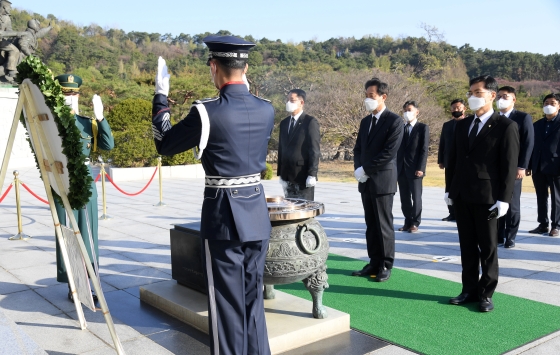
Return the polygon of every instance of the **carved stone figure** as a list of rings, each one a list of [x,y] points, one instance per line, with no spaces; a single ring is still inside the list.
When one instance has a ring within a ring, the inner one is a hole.
[[[0,81],[12,83],[17,73],[17,66],[25,56],[34,54],[38,46],[38,39],[45,36],[52,28],[52,22],[48,27],[41,29],[39,21],[33,19],[28,22],[26,30],[21,32],[13,31],[10,15],[11,9],[11,3],[7,0],[0,0]]]

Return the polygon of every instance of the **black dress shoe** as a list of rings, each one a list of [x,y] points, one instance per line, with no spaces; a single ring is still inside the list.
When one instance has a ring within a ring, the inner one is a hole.
[[[491,298],[487,297],[483,297],[480,299],[479,308],[480,312],[488,312],[493,310],[494,308],[494,306]]]
[[[98,302],[98,298],[96,294],[92,291],[92,296],[94,303],[97,303]],[[72,293],[69,289],[68,295],[68,299],[72,302],[74,302]]]
[[[456,221],[454,216],[450,215],[444,218],[442,218],[442,221],[447,221],[452,222]]]
[[[402,231],[407,232],[409,230],[410,226],[405,224],[403,227],[398,228],[398,231]]]
[[[544,234],[549,232],[548,227],[542,226],[539,225],[538,227],[532,230],[527,231],[532,234]]]
[[[380,272],[377,273],[376,280],[378,282],[383,282],[389,280],[389,279],[391,275],[391,269],[384,268],[378,271]]]
[[[511,240],[507,240],[504,245],[504,248],[514,248],[515,246],[515,241]]]
[[[367,276],[376,275],[378,270],[378,269],[372,266],[370,265],[372,264],[366,264],[362,270],[353,271],[351,275],[354,276]]]
[[[457,305],[461,305],[467,303],[476,302],[479,300],[477,296],[473,294],[466,293],[462,293],[456,297],[449,299],[449,303],[452,304]]]
[[[556,228],[555,228],[550,231],[549,236],[554,237],[560,236],[560,231]]]

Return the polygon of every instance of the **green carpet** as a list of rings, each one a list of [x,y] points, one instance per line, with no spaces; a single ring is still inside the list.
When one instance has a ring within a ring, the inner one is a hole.
[[[336,255],[330,255],[328,261],[329,288],[324,293],[323,302],[327,306],[350,314],[352,328],[424,354],[464,355],[469,354],[500,354],[523,345],[560,329],[560,307],[499,293],[494,294],[493,300],[496,308],[490,313],[479,313],[477,303],[472,303],[465,306],[448,305],[448,299],[459,294],[461,290],[461,284],[399,269],[393,269],[391,279],[383,283],[377,283],[371,278],[349,276],[351,271],[361,269],[365,262]],[[301,283],[275,287],[296,296],[311,300],[310,296]]]

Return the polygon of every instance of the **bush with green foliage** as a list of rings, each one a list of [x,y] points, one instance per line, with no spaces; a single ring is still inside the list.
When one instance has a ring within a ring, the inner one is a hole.
[[[271,164],[267,163],[266,164],[266,169],[262,172],[261,173],[261,179],[264,180],[271,180],[273,176],[273,169]]]
[[[152,104],[148,100],[131,98],[122,101],[114,107],[112,111],[108,114],[107,118],[112,130],[115,142],[115,148],[110,151],[100,153],[106,160],[111,158],[113,166],[122,167],[138,167],[153,166],[157,164],[158,155],[153,140],[153,135],[151,125],[151,115]],[[188,151],[183,153],[172,156],[166,156],[162,158],[162,165],[177,165],[192,164],[196,163],[192,151]]]

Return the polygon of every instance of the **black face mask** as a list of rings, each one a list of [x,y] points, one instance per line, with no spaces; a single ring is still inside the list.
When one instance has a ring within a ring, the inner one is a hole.
[[[453,113],[452,111],[452,115],[454,118],[458,118],[462,116],[463,116],[463,112],[459,111],[454,111]]]

